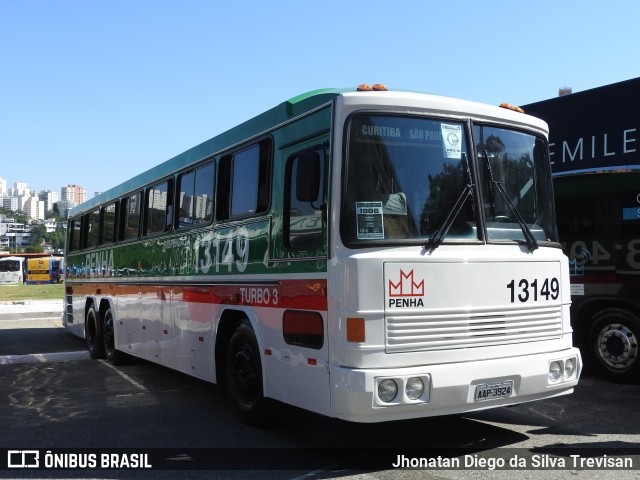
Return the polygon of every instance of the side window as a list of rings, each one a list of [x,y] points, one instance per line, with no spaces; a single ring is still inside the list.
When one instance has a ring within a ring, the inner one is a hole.
[[[583,236],[596,236],[600,234],[604,231],[605,224],[604,211],[604,201],[598,196],[586,196],[566,197],[558,196],[556,199],[556,206],[558,229],[560,238],[573,238]]]
[[[141,194],[138,192],[122,200],[122,219],[121,240],[128,240],[138,238],[140,227],[140,204]]]
[[[613,224],[613,232],[616,234],[630,235],[637,236],[640,232],[640,196],[637,190],[628,190],[619,187],[618,191],[612,194],[610,198],[610,211],[608,216],[611,220]]]
[[[169,180],[153,186],[146,191],[146,213],[145,211],[146,224],[145,235],[150,235],[164,232],[170,228],[172,216],[172,194]]]
[[[231,185],[231,208],[230,213],[231,217],[247,214],[252,214],[257,213],[259,172],[259,146],[257,145],[248,149],[238,153],[233,158],[233,163]]]
[[[224,219],[243,216],[260,214],[268,210],[269,204],[271,176],[271,157],[272,145],[270,140],[265,140],[248,148],[222,158],[220,164],[218,183],[218,205],[217,214],[219,219]]]
[[[108,244],[114,242],[116,238],[116,203],[112,203],[112,204],[102,207],[101,211],[102,219],[102,225],[100,241],[100,245]]]
[[[213,200],[214,168],[214,164],[208,164],[193,171],[179,175],[177,202],[178,202],[177,229],[183,229],[196,225],[210,223],[213,217]]]
[[[321,245],[323,238],[323,213],[324,207],[323,191],[325,166],[324,151],[321,146],[313,149],[296,153],[287,159],[286,175],[284,240],[286,248],[292,250],[311,250],[316,249]]]
[[[70,219],[68,227],[68,248],[71,252],[80,250],[81,220],[79,216],[78,218]]]
[[[96,210],[85,215],[85,229],[86,227],[85,235],[86,241],[84,247],[89,248],[96,248],[98,245],[99,236],[100,216],[100,210]]]

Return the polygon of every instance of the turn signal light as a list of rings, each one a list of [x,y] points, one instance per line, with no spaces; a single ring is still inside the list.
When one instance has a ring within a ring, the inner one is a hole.
[[[365,341],[365,323],[364,318],[353,318],[351,317],[346,319],[347,333],[347,341],[355,343],[361,343]]]

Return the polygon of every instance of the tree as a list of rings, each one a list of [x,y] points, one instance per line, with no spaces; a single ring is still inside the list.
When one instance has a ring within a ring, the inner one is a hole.
[[[40,247],[44,241],[44,237],[46,234],[46,227],[41,224],[37,224],[39,225],[34,225],[31,229],[30,242],[31,246]]]
[[[23,212],[10,210],[4,208],[0,208],[0,213],[4,215],[8,218],[10,218],[14,219],[15,223],[27,224],[28,220],[26,216]]]
[[[53,249],[63,249],[65,242],[65,232],[62,228],[50,233],[45,233],[44,238],[46,242],[51,244]]]

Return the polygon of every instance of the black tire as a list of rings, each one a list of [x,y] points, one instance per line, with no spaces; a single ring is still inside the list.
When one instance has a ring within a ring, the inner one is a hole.
[[[630,311],[616,308],[610,308],[599,312],[593,317],[589,334],[588,345],[592,357],[601,372],[613,381],[640,381],[640,319]]]
[[[103,325],[102,334],[104,352],[106,360],[112,364],[116,365],[121,363],[122,361],[123,354],[115,348],[115,321],[110,308],[104,312],[102,324]]]
[[[239,419],[245,423],[255,426],[264,426],[267,419],[267,407],[266,400],[263,395],[263,384],[260,352],[255,334],[248,321],[244,321],[236,329],[230,338],[226,361],[226,375],[227,389]]]
[[[102,324],[98,313],[92,304],[87,311],[85,321],[85,338],[88,350],[92,359],[104,358],[104,352],[102,336],[103,329],[102,328]]]

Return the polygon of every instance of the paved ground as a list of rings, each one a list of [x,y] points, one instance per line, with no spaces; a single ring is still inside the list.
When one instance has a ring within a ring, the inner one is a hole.
[[[60,316],[62,312],[63,304],[62,300],[19,300],[21,301],[4,302],[0,302],[0,319],[4,319],[8,317],[14,316],[15,313],[31,313],[44,316],[55,315]]]
[[[62,300],[23,300],[25,301],[4,302],[0,303],[0,335],[0,365],[23,363],[35,363],[39,362],[72,360],[88,358],[88,354],[83,340],[73,336],[63,328],[61,319],[62,307]]]
[[[613,384],[593,375],[584,375],[574,394],[510,408],[493,409],[472,414],[377,424],[353,424],[319,416],[293,408],[283,408],[270,429],[254,429],[237,422],[223,389],[154,364],[133,359],[117,368],[102,361],[89,361],[84,342],[61,327],[61,301],[26,301],[0,304],[0,478],[69,478],[77,476],[84,478],[233,478],[307,480],[343,479],[364,480],[471,480],[487,478],[553,480],[560,478],[640,480],[640,409],[638,385]],[[189,452],[192,465],[176,470],[132,471],[35,470],[1,469],[8,449],[27,448],[44,452],[57,448],[74,452],[86,447],[90,453],[115,447],[131,451],[154,447],[165,458],[176,459],[174,452]],[[489,459],[526,459],[525,466],[490,472],[484,466],[459,469],[393,469],[390,459],[404,452],[414,457],[435,455],[447,448],[457,449],[451,456],[458,458],[476,450]],[[632,458],[632,469],[573,468],[570,453],[585,459]],[[533,464],[534,457],[567,463],[548,467]],[[275,467],[290,470],[286,459],[294,457],[302,466],[293,471],[275,471]],[[210,470],[190,471],[201,462],[213,462]],[[354,461],[355,471],[345,468]],[[255,465],[271,465],[266,471]]]

